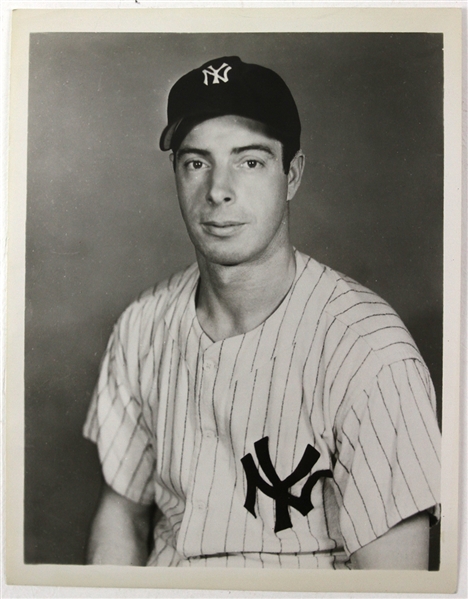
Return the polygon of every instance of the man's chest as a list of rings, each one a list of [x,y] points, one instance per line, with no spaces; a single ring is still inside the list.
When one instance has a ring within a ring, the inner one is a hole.
[[[157,477],[183,497],[188,496],[196,478],[206,478],[207,464],[211,475],[240,478],[245,489],[246,479],[242,460],[250,454],[261,469],[256,451],[256,443],[266,448],[267,461],[271,463],[279,480],[283,480],[293,473],[309,447],[314,448],[314,462],[308,471],[331,469],[334,443],[324,382],[327,372],[319,369],[320,356],[314,356],[301,345],[300,339],[284,348],[275,345],[276,338],[262,340],[261,330],[258,336],[248,339],[242,336],[214,344],[193,334],[184,353],[169,337],[155,363],[142,365],[153,372],[154,379],[145,402],[149,407],[152,428]],[[294,483],[299,490],[303,482],[302,478]]]

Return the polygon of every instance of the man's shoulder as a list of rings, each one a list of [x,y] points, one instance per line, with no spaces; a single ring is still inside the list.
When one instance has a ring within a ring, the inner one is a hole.
[[[415,358],[421,358],[418,349],[407,328],[397,313],[390,304],[375,292],[350,277],[335,270],[306,257],[307,271],[312,274],[312,280],[320,279],[318,284],[321,285],[322,311],[328,322],[328,328],[335,320],[346,328],[346,333],[365,343],[369,348],[379,353],[384,362],[390,362],[396,359]]]
[[[162,299],[170,300],[181,295],[186,290],[189,283],[195,280],[199,275],[198,267],[195,262],[184,269],[173,274],[164,280],[143,291],[134,303],[142,302],[144,303]]]
[[[196,264],[192,264],[184,269],[157,283],[151,287],[143,291],[126,309],[122,314],[121,319],[130,320],[137,318],[150,318],[154,320],[157,316],[163,317],[169,309],[191,293],[193,287],[198,279],[198,268]]]
[[[309,279],[309,285],[320,288],[320,295],[327,298],[325,309],[328,314],[339,317],[351,325],[355,320],[356,314],[353,309],[359,307],[366,312],[373,311],[375,307],[382,306],[396,314],[389,304],[376,293],[349,276],[342,273],[304,254],[299,253],[301,262],[304,266],[304,270]]]

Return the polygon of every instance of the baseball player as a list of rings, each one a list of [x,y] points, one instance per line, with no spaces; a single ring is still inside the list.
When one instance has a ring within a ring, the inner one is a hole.
[[[186,74],[173,86],[168,99],[168,123],[160,139],[161,150],[170,150],[181,210],[198,262],[142,294],[121,316],[111,336],[85,426],[85,435],[97,444],[105,483],[89,541],[88,562],[158,566],[200,566],[425,569],[428,563],[428,531],[439,510],[439,432],[435,415],[435,397],[429,373],[407,329],[390,306],[370,290],[294,249],[288,235],[288,207],[300,184],[304,166],[300,143],[300,120],[293,97],[283,80],[268,68],[243,62],[237,57],[221,57]]]

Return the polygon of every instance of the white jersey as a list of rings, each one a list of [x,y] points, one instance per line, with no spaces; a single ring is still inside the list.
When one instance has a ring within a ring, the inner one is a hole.
[[[195,295],[200,274],[196,264],[149,291],[125,311],[112,333],[85,427],[85,435],[97,443],[105,481],[119,493],[134,501],[158,506],[161,516],[154,529],[154,548],[147,564],[164,566],[225,565],[344,568],[352,553],[382,535],[400,521],[439,504],[439,432],[435,415],[435,398],[429,374],[412,339],[396,313],[382,299],[354,281],[296,251],[296,281],[277,310],[259,326],[248,333],[213,342],[202,330],[196,316]]]

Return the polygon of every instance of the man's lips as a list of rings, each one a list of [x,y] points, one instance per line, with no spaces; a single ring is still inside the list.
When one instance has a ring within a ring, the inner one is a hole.
[[[203,221],[202,224],[205,225],[220,227],[235,226],[244,224],[243,222],[239,221]]]
[[[238,221],[209,221],[205,221],[201,223],[203,228],[209,233],[216,236],[221,237],[228,236],[236,232],[246,223]]]

